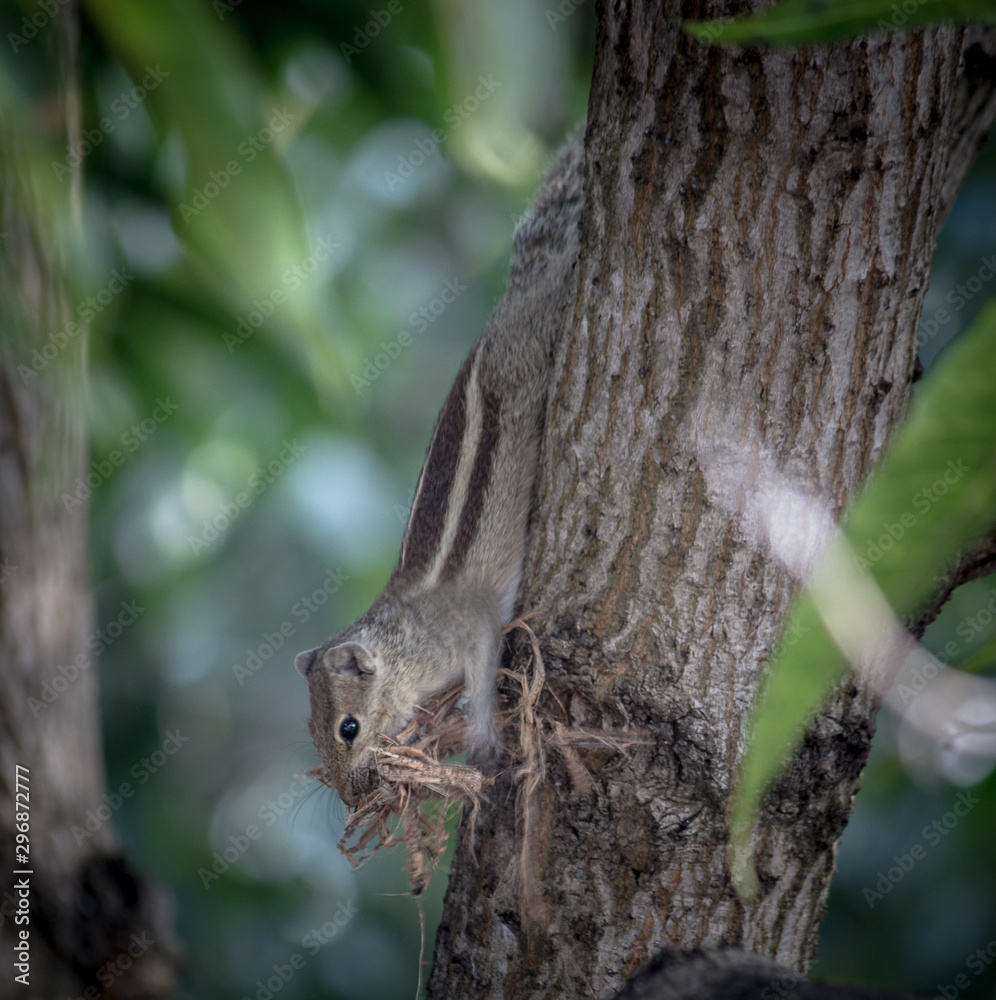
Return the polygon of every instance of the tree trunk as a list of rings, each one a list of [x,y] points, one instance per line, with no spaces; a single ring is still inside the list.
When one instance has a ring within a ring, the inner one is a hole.
[[[764,546],[753,522],[761,493],[777,476],[836,515],[875,464],[908,403],[919,317],[938,227],[996,114],[993,31],[950,27],[913,35],[882,35],[822,49],[726,51],[683,37],[680,20],[704,11],[635,0],[599,5],[597,44],[586,137],[585,210],[574,313],[559,344],[522,605],[538,638],[549,686],[542,714],[567,726],[630,728],[650,740],[626,753],[580,752],[594,782],[587,789],[551,750],[544,783],[527,808],[513,771],[499,776],[472,836],[464,830],[450,878],[429,992],[430,997],[606,997],[662,947],[729,941],[803,971],[813,955],[838,841],[848,818],[874,729],[875,697],[858,681],[843,686],[768,799],[759,821],[756,898],[741,901],[730,883],[725,823],[748,713],[796,585]],[[513,641],[516,664],[529,658],[528,642]]]
[[[66,285],[65,240],[78,204],[79,176],[61,186],[39,184],[49,162],[21,133],[10,105],[0,125],[0,197],[3,237],[0,261],[0,668],[0,839],[5,882],[0,909],[0,976],[5,995],[42,1000],[77,996],[92,988],[107,997],[161,998],[173,992],[163,901],[129,865],[116,842],[103,776],[96,669],[87,639],[95,632],[87,538],[89,524],[87,504],[64,504],[78,476],[87,474],[83,408],[85,332],[59,341],[52,337],[74,318]],[[74,76],[76,32],[72,11],[54,19],[44,43],[53,45],[50,67],[59,80],[50,108],[60,111],[47,122],[57,149],[79,142],[78,98]],[[88,810],[96,817],[97,829],[85,821]]]

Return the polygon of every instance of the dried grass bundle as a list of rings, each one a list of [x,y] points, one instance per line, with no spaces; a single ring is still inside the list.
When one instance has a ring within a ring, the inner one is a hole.
[[[394,739],[382,736],[373,753],[380,779],[374,790],[364,798],[349,816],[338,847],[355,868],[361,866],[374,852],[403,842],[406,848],[409,882],[413,895],[420,895],[428,885],[430,873],[445,850],[448,839],[446,819],[452,805],[470,806],[472,824],[486,783],[480,771],[471,766],[442,762],[445,758],[463,752],[467,729],[458,705],[464,688],[457,683],[436,695],[417,709],[411,723]]]
[[[401,843],[405,844],[410,887],[415,897],[422,893],[447,844],[446,818],[452,805],[469,806],[471,823],[475,822],[479,803],[488,781],[476,767],[443,762],[466,749],[466,726],[459,704],[464,688],[458,683],[436,694],[423,706],[417,706],[411,723],[394,739],[383,736],[373,751],[380,781],[347,818],[339,848],[354,867],[358,867],[377,851]],[[503,671],[503,675],[520,689],[514,705],[503,713],[499,722],[506,734],[506,744],[518,765],[515,777],[519,848],[518,864],[520,912],[526,929],[544,926],[543,880],[547,799],[547,751],[554,750],[561,756],[576,791],[589,792],[594,784],[578,753],[578,749],[624,751],[640,741],[632,735],[568,727],[540,712],[540,700],[546,687],[545,670],[537,639],[525,621],[519,620],[506,627],[525,629],[532,647],[532,656],[521,672]],[[310,776],[329,784],[325,768],[315,768]]]
[[[544,895],[547,816],[551,798],[547,775],[547,752],[553,750],[560,754],[575,790],[583,793],[592,790],[593,782],[577,751],[582,749],[624,752],[647,740],[634,734],[569,727],[540,710],[540,698],[546,690],[563,715],[567,714],[553,692],[547,687],[545,666],[536,636],[525,620],[520,619],[508,624],[505,632],[517,628],[525,630],[533,656],[522,672],[506,671],[502,673],[521,690],[517,703],[504,717],[502,724],[518,733],[514,752],[520,763],[516,776],[517,790],[515,805],[518,830],[518,897],[520,921],[530,941],[540,938],[547,924],[546,905]]]

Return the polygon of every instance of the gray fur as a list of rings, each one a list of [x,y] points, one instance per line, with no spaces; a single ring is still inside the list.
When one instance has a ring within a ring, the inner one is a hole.
[[[308,680],[312,706],[311,731],[321,757],[345,803],[354,805],[376,780],[369,753],[379,733],[394,735],[406,726],[418,701],[461,678],[465,679],[472,746],[485,751],[496,742],[493,712],[502,625],[512,618],[519,590],[553,347],[571,317],[582,195],[583,141],[579,131],[557,155],[529,212],[516,229],[507,291],[444,406],[427,456],[397,568],[384,591],[366,614],[318,648],[299,655],[294,664]],[[342,722],[350,716],[359,722],[359,734],[348,744],[339,733]],[[446,439],[454,427],[463,427],[459,440]],[[457,526],[474,526],[454,541]],[[449,551],[443,540],[449,529]]]

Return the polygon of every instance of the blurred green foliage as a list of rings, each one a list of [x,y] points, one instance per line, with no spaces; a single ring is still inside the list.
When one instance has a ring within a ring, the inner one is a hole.
[[[56,59],[50,19],[71,15],[30,2],[0,10],[3,52],[4,108],[31,139],[39,185],[64,192],[72,164],[83,161],[85,252],[71,257],[73,294],[79,304],[106,288],[113,271],[126,274],[125,286],[94,314],[89,345],[91,468],[68,502],[90,498],[109,792],[125,793],[114,819],[128,851],[175,894],[187,997],[254,998],[268,978],[293,971],[280,997],[413,996],[418,975],[419,921],[397,850],[353,874],[337,850],[343,809],[328,791],[295,775],[316,763],[306,728],[308,697],[292,658],[366,610],[391,571],[432,423],[453,377],[503,290],[512,234],[553,148],[584,112],[591,57],[591,9],[551,25],[542,6],[521,2],[485,6],[391,3],[114,3],[84,6],[80,47],[84,132],[68,149],[45,113]],[[446,877],[442,869],[425,897],[428,961]]]
[[[996,809],[996,772],[952,782],[936,771],[904,768],[899,721],[891,711],[881,711],[873,749],[837,859],[838,872],[831,886],[827,918],[821,926],[821,945],[812,974],[910,990],[926,996],[970,1000],[992,997],[996,983],[996,855],[992,848]],[[996,578],[990,577],[960,588],[927,632],[924,644],[942,659],[959,668],[981,647],[996,639]]]
[[[292,658],[365,610],[390,573],[433,419],[451,381],[503,288],[512,232],[553,146],[584,113],[592,52],[593,5],[525,2],[449,4],[189,1],[166,5],[94,0],[82,11],[81,64],[85,132],[71,150],[61,147],[47,112],[53,50],[48,7],[28,1],[0,9],[4,110],[30,139],[42,187],[67,184],[69,163],[83,161],[85,249],[70,254],[74,292],[81,307],[123,269],[130,279],[93,317],[89,347],[91,467],[77,494],[90,497],[108,788],[130,790],[114,817],[131,855],[175,894],[187,997],[220,999],[265,996],[267,979],[293,972],[279,996],[395,998],[415,993],[420,928],[397,852],[352,873],[336,849],[343,813],[330,793],[295,776],[316,761],[306,732],[307,696]],[[932,990],[961,971],[965,950],[993,927],[989,806],[976,808],[881,904],[869,910],[861,889],[956,793],[945,785],[925,797],[898,765],[887,720],[842,850],[819,971]],[[943,234],[925,318],[996,249],[991,158],[974,172]],[[963,328],[977,301],[924,329],[925,361]],[[428,958],[444,885],[440,871],[426,896]],[[960,995],[982,996],[991,973]]]

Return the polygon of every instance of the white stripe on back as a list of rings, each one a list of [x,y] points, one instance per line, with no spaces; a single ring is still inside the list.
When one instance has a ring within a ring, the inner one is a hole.
[[[467,501],[467,494],[480,442],[483,420],[478,379],[478,370],[482,352],[477,352],[466,384],[465,395],[465,421],[457,467],[447,504],[446,518],[437,553],[425,576],[423,586],[428,587],[435,585],[454,543],[464,506]],[[464,503],[454,503],[454,498],[464,498]]]

